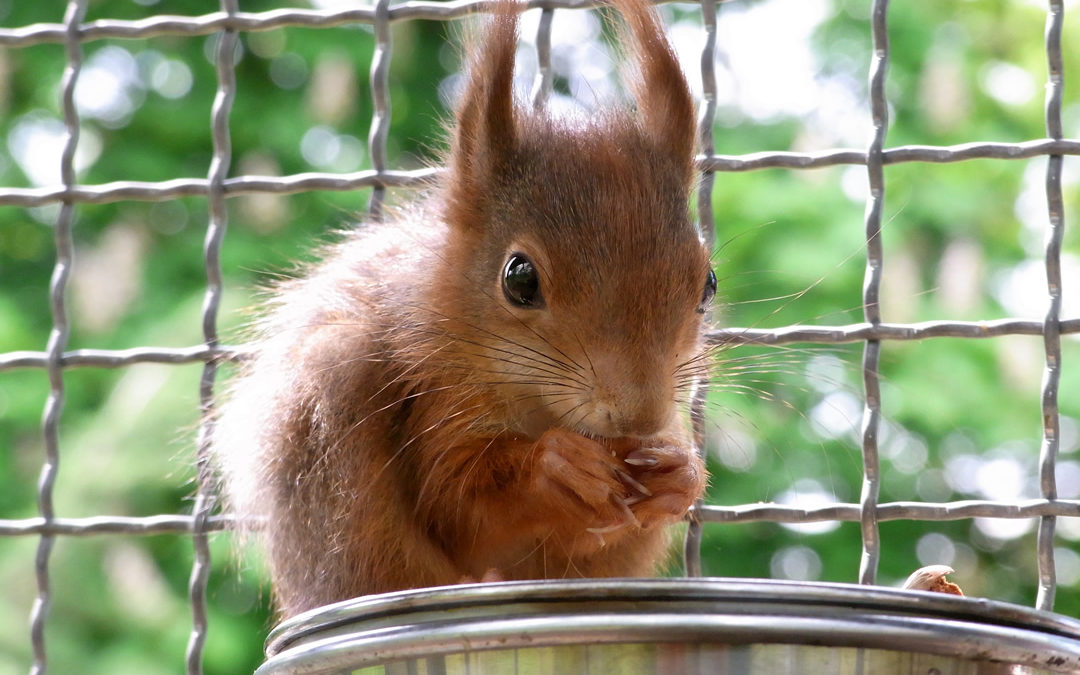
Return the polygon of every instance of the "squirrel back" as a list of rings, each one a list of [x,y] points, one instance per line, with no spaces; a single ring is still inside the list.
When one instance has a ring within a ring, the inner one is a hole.
[[[702,370],[702,315],[716,288],[708,254],[688,216],[695,134],[694,103],[655,13],[643,0],[616,0],[639,64],[630,86],[637,107],[602,111],[587,119],[559,119],[515,102],[512,89],[518,6],[499,3],[480,47],[472,52],[443,179],[426,199],[405,208],[390,222],[363,226],[327,251],[324,261],[276,289],[253,343],[253,356],[233,384],[216,426],[214,444],[233,509],[262,518],[278,606],[285,615],[359,594],[481,580],[653,574],[666,554],[665,524],[678,521],[705,489],[705,469],[687,438],[681,409]]]

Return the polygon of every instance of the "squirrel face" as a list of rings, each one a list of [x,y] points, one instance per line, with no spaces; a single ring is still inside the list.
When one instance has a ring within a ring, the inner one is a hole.
[[[503,331],[518,343],[556,359],[573,371],[566,378],[571,384],[545,383],[517,394],[533,404],[519,414],[544,406],[531,415],[598,436],[650,436],[666,428],[675,412],[679,383],[686,385],[698,355],[703,303],[711,299],[714,282],[707,254],[687,216],[686,187],[672,178],[674,168],[657,161],[654,150],[632,133],[619,140],[587,128],[579,130],[552,130],[548,139],[532,136],[519,157],[521,172],[506,188],[495,239],[504,245],[493,246],[484,275],[506,325]]]
[[[555,425],[597,437],[652,436],[670,425],[681,396],[701,369],[702,315],[716,288],[708,253],[688,216],[688,197],[693,178],[694,113],[688,88],[652,12],[625,11],[638,53],[639,78],[630,82],[638,109],[602,111],[590,119],[564,120],[515,104],[511,91],[515,34],[515,16],[507,10],[492,23],[492,33],[472,62],[455,129],[445,216],[452,233],[446,264],[465,273],[447,299],[456,302],[463,331],[483,334],[469,337],[498,369],[497,386],[505,390],[512,430],[533,435]]]

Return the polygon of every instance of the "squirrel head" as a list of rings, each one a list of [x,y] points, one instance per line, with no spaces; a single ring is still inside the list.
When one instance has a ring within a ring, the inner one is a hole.
[[[671,425],[681,395],[701,369],[702,319],[716,287],[709,254],[689,216],[688,199],[694,179],[695,111],[689,89],[655,13],[643,0],[614,0],[629,29],[623,37],[632,49],[637,70],[628,83],[636,106],[594,112],[588,119],[560,119],[515,101],[512,84],[519,8],[512,1],[500,4],[469,64],[465,88],[457,110],[443,200],[449,236],[442,262],[452,272],[436,293],[442,315],[456,318],[445,330],[471,347],[454,351],[471,363],[477,378],[504,389],[511,404],[506,426],[525,434],[560,425],[597,437],[652,436]]]

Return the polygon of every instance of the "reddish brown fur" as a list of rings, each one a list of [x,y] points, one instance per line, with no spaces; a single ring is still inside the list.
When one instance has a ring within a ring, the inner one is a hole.
[[[446,181],[427,202],[407,208],[393,224],[364,227],[335,247],[306,277],[281,285],[255,344],[255,357],[238,380],[218,422],[215,445],[235,508],[267,517],[266,535],[278,606],[284,616],[357,595],[485,578],[519,579],[653,574],[667,547],[664,524],[679,520],[705,487],[705,470],[687,440],[678,408],[701,365],[699,304],[710,259],[687,217],[695,128],[692,100],[656,17],[643,0],[616,0],[638,44],[640,81],[633,84],[638,111],[611,110],[586,121],[561,121],[514,104],[511,91],[517,8],[507,2],[496,12],[483,46],[474,56],[457,118]],[[499,284],[508,255],[515,251],[529,255],[538,268],[545,308],[524,310],[506,301]]]

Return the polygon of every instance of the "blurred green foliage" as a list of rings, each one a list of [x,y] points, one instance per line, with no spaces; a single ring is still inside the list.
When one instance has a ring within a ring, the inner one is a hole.
[[[884,345],[883,501],[1037,497],[1042,340],[1018,337],[982,341],[950,339]],[[1038,210],[1045,158],[1035,160],[893,165],[886,168],[884,320],[996,319],[1018,313],[1008,299],[1026,290],[1024,316],[1041,317],[1046,287],[1023,285],[1041,254],[1041,233],[1026,224]],[[710,402],[711,503],[728,505],[776,500],[858,499],[862,468],[858,443],[861,348],[855,346],[725,350],[718,358],[719,381]],[[718,320],[726,325],[772,327],[793,323],[844,324],[861,320],[864,172],[855,166],[808,171],[769,170],[716,176]],[[1044,10],[1029,1],[891,3],[888,145],[1028,140],[1043,137]],[[199,366],[140,365],[118,370],[67,370],[56,503],[60,516],[147,515],[190,511],[193,492],[191,458],[197,419]],[[241,35],[237,98],[231,118],[232,175],[368,169],[367,138],[372,106],[366,82],[374,41],[368,27],[293,28]],[[207,216],[204,198],[78,206],[74,228],[78,259],[68,293],[72,349],[198,345],[205,277],[201,250]],[[51,559],[54,602],[45,636],[54,673],[180,673],[191,620],[186,591],[192,556],[190,540],[178,536],[60,538]],[[83,115],[83,145],[97,154],[78,177],[82,183],[206,176],[212,150],[208,120],[216,86],[213,36],[93,41],[84,45],[87,64],[136,68],[124,91],[129,109]],[[314,246],[361,216],[369,195],[362,192],[240,197],[229,200],[229,226],[221,258],[227,290],[220,318],[225,334],[242,322],[260,282],[311,258]],[[937,523],[883,522],[880,583],[896,584],[921,564],[950,561],[968,594],[1032,604],[1035,591],[1034,528],[1003,535],[966,521]],[[708,526],[704,549],[708,574],[855,581],[861,548],[857,523],[792,528],[768,524]],[[444,23],[415,21],[393,25],[391,165],[399,169],[434,161],[446,110],[437,92],[458,64]],[[51,324],[47,296],[56,208],[0,208],[0,350],[43,350]],[[0,186],[32,186],[28,155],[60,162],[49,144],[18,155],[19,137],[60,119],[58,88],[66,57],[60,44],[0,50]],[[207,673],[249,672],[261,659],[261,640],[269,626],[268,592],[257,562],[236,563],[230,535],[213,538]],[[0,371],[0,519],[36,516],[35,486],[43,455],[39,419],[48,387],[43,371]],[[865,111],[869,3],[864,0],[819,0],[826,13],[812,34],[817,79],[841,82]],[[835,148],[851,129],[817,131],[804,115],[749,115],[736,97],[721,101],[716,145],[719,153]],[[34,537],[0,540],[0,626],[0,673],[21,672],[30,660],[26,622],[34,596]],[[1080,525],[1060,518],[1058,612],[1080,616]],[[1064,342],[1062,464],[1077,468],[1080,351],[1070,338]],[[217,11],[213,2],[94,0],[87,20]],[[62,21],[63,3],[0,2],[0,26]],[[1066,136],[1080,136],[1080,50],[1066,47]],[[1080,193],[1076,157],[1067,159],[1066,223],[1075,224]],[[1066,298],[1076,296],[1077,238],[1066,235]],[[721,5],[721,20],[785,3],[738,0]],[[664,8],[672,23],[697,21],[692,4]],[[290,6],[285,1],[243,1],[248,13]],[[1076,472],[1058,486],[1063,497],[1080,497]],[[1075,12],[1066,20],[1065,45],[1080,39]],[[994,479],[1015,472],[1015,492]],[[869,121],[863,118],[857,142],[869,140]],[[721,43],[721,64],[734,47]]]

